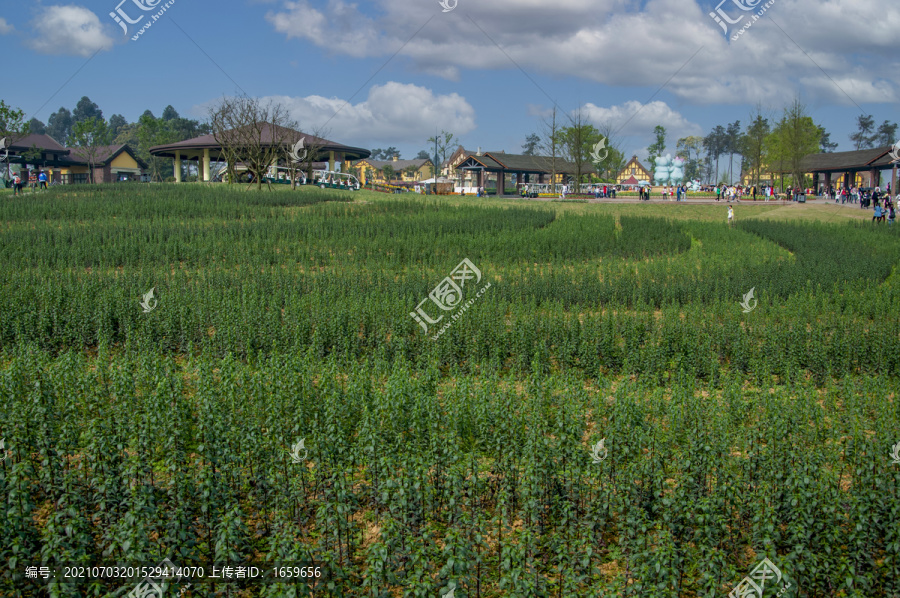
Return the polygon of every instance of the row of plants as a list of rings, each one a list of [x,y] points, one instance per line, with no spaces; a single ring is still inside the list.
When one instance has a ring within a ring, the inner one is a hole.
[[[417,367],[401,358],[355,361],[280,353],[246,363],[232,357],[184,359],[148,353],[127,358],[102,351],[96,357],[70,352],[56,357],[24,347],[2,356],[0,418],[8,454],[0,465],[2,593],[8,596],[33,596],[46,587],[51,596],[106,595],[121,584],[44,582],[23,577],[26,564],[151,563],[166,557],[181,565],[216,562],[315,562],[329,571],[316,596],[434,596],[455,586],[457,596],[723,596],[766,555],[805,596],[894,596],[900,589],[900,466],[891,464],[890,443],[900,421],[896,381],[866,376],[829,381],[821,389],[807,382],[748,384],[741,375],[724,372],[715,387],[682,375],[664,389],[648,379],[592,378],[540,371],[514,380],[495,374],[445,377],[436,367]],[[191,587],[192,595],[239,595],[235,584]],[[250,596],[286,596],[287,588],[271,585],[252,587]],[[603,438],[607,452],[597,460],[590,449]],[[295,460],[290,448],[302,439],[307,449]]]
[[[0,594],[7,596],[123,596],[134,583],[26,578],[25,565],[157,564],[165,557],[182,566],[217,563],[317,564],[327,572],[311,593],[306,584],[175,584],[171,592],[185,596],[500,597],[708,597],[726,595],[766,556],[780,568],[790,597],[892,598],[900,593],[900,481],[898,383],[900,346],[899,239],[890,227],[743,220],[738,224],[559,211],[546,204],[503,205],[475,201],[450,207],[427,199],[357,203],[334,191],[258,194],[204,186],[84,187],[0,203]],[[466,257],[481,275],[464,281],[465,311],[442,311],[428,296]],[[424,330],[410,314],[420,305],[441,321]]]

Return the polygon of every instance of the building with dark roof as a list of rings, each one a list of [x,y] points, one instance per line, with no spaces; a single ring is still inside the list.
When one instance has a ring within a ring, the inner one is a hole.
[[[576,164],[560,158],[554,158],[543,156],[515,154],[509,154],[502,152],[489,152],[469,155],[456,166],[457,171],[475,173],[475,187],[485,187],[486,178],[493,178],[498,184],[498,193],[503,193],[507,176],[514,176],[516,185],[535,183],[562,183],[568,177],[577,174]],[[581,170],[581,175],[596,174],[593,164],[585,163]]]
[[[134,180],[141,180],[141,175],[148,165],[137,156],[133,149],[126,144],[96,147],[93,159],[84,148],[66,148],[50,136],[43,134],[32,134],[18,140],[7,148],[9,165],[19,164],[25,172],[20,171],[20,176],[27,178],[28,172],[25,166],[31,166],[33,170],[46,171],[51,182],[64,184],[89,182],[92,161],[94,172],[94,183]]]
[[[294,130],[266,123],[259,128],[259,145],[271,147],[274,145],[295,144],[302,140],[307,151],[311,148],[315,153],[313,161],[328,161],[328,170],[335,170],[335,162],[343,163],[342,172],[349,172],[351,160],[359,160],[370,156],[371,152],[366,149],[349,146]],[[187,140],[150,148],[151,155],[175,159],[176,182],[181,182],[181,164],[183,160],[196,161],[198,170],[202,175],[202,180],[206,181],[210,180],[210,163],[213,159],[218,162],[226,162],[226,157],[221,144],[214,133]],[[223,135],[230,136],[235,131],[229,131]]]
[[[877,148],[849,151],[811,154],[804,157],[800,162],[800,172],[811,176],[813,180],[813,188],[818,190],[821,184],[827,189],[833,185],[837,188],[849,188],[853,186],[868,186],[875,187],[881,185],[882,170],[892,170],[897,166],[892,155],[892,145]],[[771,173],[786,175],[790,174],[790,169],[785,165],[776,164],[769,168]]]

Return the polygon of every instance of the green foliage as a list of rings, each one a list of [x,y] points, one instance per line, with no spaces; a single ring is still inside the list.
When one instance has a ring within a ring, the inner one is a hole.
[[[7,146],[8,146],[29,134],[30,123],[24,121],[25,113],[22,109],[16,109],[0,100],[0,138],[7,138]]]
[[[37,200],[8,199],[0,205],[0,435],[7,451],[0,465],[0,595],[107,595],[122,586],[101,581],[52,587],[22,577],[24,564],[158,562],[166,557],[182,565],[255,559],[284,564],[316,561],[329,569],[315,596],[438,596],[455,587],[455,596],[724,596],[767,555],[806,596],[890,598],[900,592],[900,471],[889,456],[899,422],[900,285],[893,271],[900,257],[900,238],[888,227],[742,220],[739,225],[555,211],[544,206],[387,200],[356,204],[331,191],[248,193],[223,186],[155,185],[55,188]],[[466,256],[492,286],[435,341],[407,315]],[[249,589],[249,596],[308,596],[310,589],[282,584]],[[759,305],[744,314],[738,302],[754,286]],[[152,286],[159,304],[147,314],[138,303]],[[594,464],[589,447],[602,438],[609,453]],[[307,460],[295,464],[288,453],[302,438]]]
[[[794,185],[801,185],[803,180],[801,168],[801,159],[810,154],[818,153],[822,136],[822,128],[814,123],[811,117],[807,115],[805,107],[799,100],[795,100],[792,104],[784,109],[782,117],[764,141],[766,162],[771,165],[774,172],[781,172],[790,174]]]

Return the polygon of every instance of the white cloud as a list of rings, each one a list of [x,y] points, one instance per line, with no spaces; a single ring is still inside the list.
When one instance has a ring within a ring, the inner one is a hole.
[[[272,96],[259,98],[262,103],[277,102],[285,106],[304,132],[311,133],[323,127],[319,134],[338,142],[359,147],[367,147],[381,143],[422,143],[437,130],[446,129],[460,136],[475,129],[475,110],[460,94],[437,95],[425,87],[394,82],[371,87],[366,100],[354,104],[338,98],[330,98],[314,95],[304,97]],[[204,107],[195,107],[194,113],[205,113]]]
[[[658,125],[665,126],[670,137],[677,138],[693,135],[703,135],[703,130],[700,125],[689,121],[682,115],[661,101],[654,101],[646,104],[636,101],[629,101],[619,106],[600,107],[588,102],[582,109],[585,118],[592,124],[599,126],[609,123],[614,131],[621,136],[635,135],[645,137],[653,134],[654,128]]]
[[[836,79],[852,71],[846,90],[858,102],[896,102],[900,85],[895,77],[878,81],[866,73],[896,73],[895,33],[900,27],[900,11],[886,10],[882,0],[777,0],[736,42],[729,41],[709,14],[715,4],[696,0],[648,0],[642,5],[631,0],[501,0],[461,3],[458,9],[442,15],[438,2],[424,3],[420,0],[377,0],[366,4],[366,12],[341,0],[328,0],[315,9],[309,0],[284,1],[279,9],[266,14],[276,31],[289,37],[307,40],[334,53],[357,57],[390,56],[397,51],[417,71],[457,81],[460,69],[489,70],[523,68],[533,76],[573,76],[612,86],[657,88],[668,81],[665,90],[694,104],[785,103],[801,92],[819,95],[829,86],[835,91],[834,102],[850,103],[817,65]]]
[[[14,27],[6,22],[5,18],[0,17],[0,35],[4,35],[10,33],[14,30]]]
[[[289,38],[306,39],[319,46],[334,52],[360,58],[367,56],[371,48],[377,47],[378,36],[371,21],[356,11],[356,5],[348,5],[339,0],[329,0],[327,11],[320,11],[312,7],[307,0],[284,2],[285,11],[281,12],[268,11],[265,18],[273,25],[275,31],[285,34]]]
[[[80,6],[71,5],[67,6],[47,6],[33,22],[33,26],[36,36],[29,41],[29,45],[38,52],[46,54],[63,54],[89,56],[98,50],[107,50],[113,47],[114,40],[105,34],[98,17],[90,10]]]

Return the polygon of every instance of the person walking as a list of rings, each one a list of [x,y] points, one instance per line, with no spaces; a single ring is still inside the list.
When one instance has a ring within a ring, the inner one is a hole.
[[[19,173],[15,173],[13,181],[14,185],[14,196],[18,196],[22,188],[22,183]]]
[[[888,201],[888,224],[893,225],[896,216],[895,209],[893,202]]]
[[[881,220],[882,216],[882,210],[880,206],[876,203],[874,210],[872,221],[877,222]]]
[[[721,197],[721,190],[718,184],[715,188],[716,197],[716,201],[720,201]]]
[[[732,225],[734,220],[734,216],[733,207],[729,205],[728,209],[728,213],[727,217],[729,226],[730,225]]]
[[[40,190],[46,190],[47,188],[48,179],[47,175],[44,171],[40,171],[38,178],[40,185]]]

